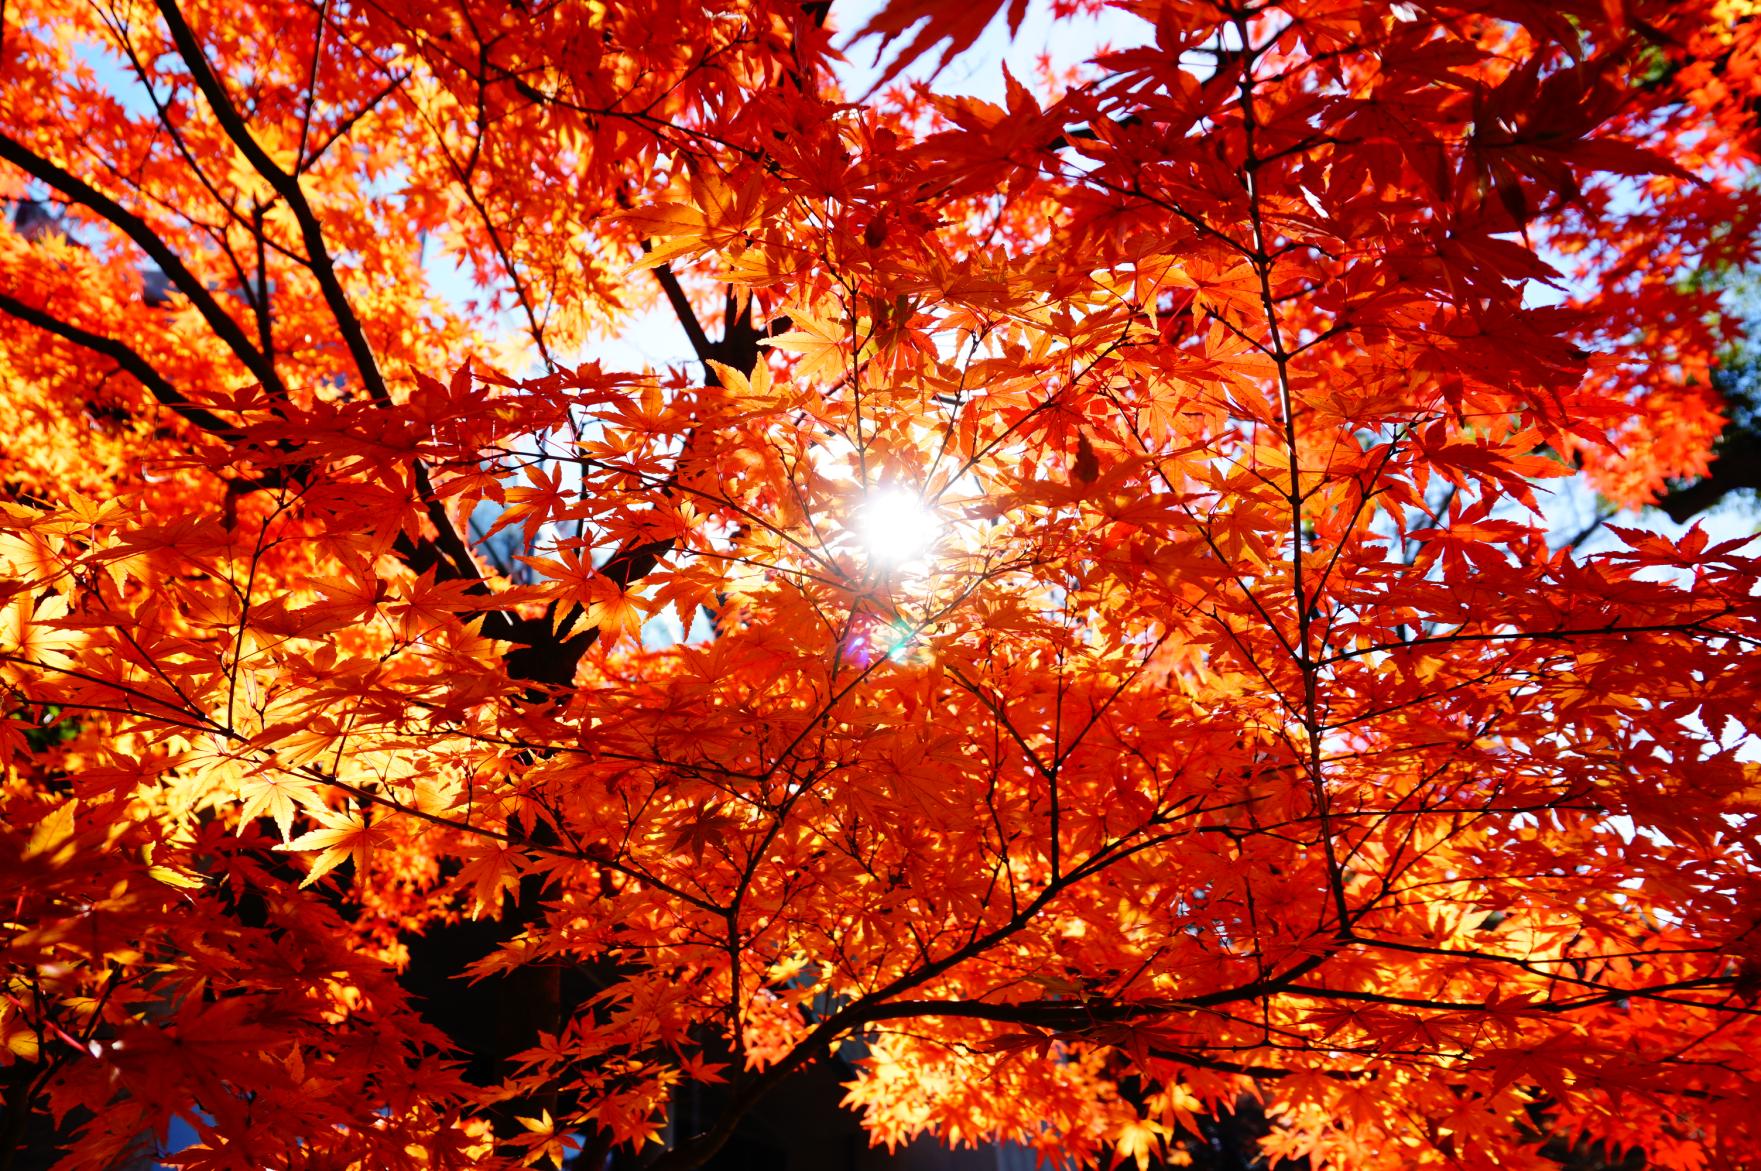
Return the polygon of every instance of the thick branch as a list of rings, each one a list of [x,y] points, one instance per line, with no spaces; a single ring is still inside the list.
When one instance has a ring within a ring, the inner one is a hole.
[[[370,396],[377,402],[389,402],[389,392],[359,320],[341,284],[317,218],[296,176],[283,171],[258,143],[212,69],[174,0],[158,0],[157,7],[165,20],[178,51],[225,132],[256,171],[285,199],[300,229],[310,268]]]
[[[144,386],[160,404],[175,412],[192,424],[220,438],[235,442],[241,437],[237,428],[208,411],[192,404],[162,375],[134,350],[117,340],[90,332],[22,302],[7,294],[0,292],[0,311],[79,346],[110,359]]]
[[[1761,490],[1761,436],[1733,424],[1727,430],[1705,477],[1672,489],[1659,498],[1658,505],[1675,523],[1683,524],[1718,504],[1732,492]]]
[[[158,0],[158,6],[181,56],[225,132],[253,167],[286,201],[299,226],[307,255],[307,262],[371,399],[384,406],[391,402],[389,390],[359,318],[343,289],[317,217],[296,175],[282,170],[258,143],[209,64],[174,0]],[[439,548],[460,577],[478,577],[474,560],[432,490],[426,468],[418,462],[414,469],[416,483],[431,522],[435,526]]]
[[[219,304],[204,284],[144,221],[106,195],[60,167],[38,155],[11,137],[0,131],[0,158],[14,165],[114,225],[141,248],[190,302],[217,336],[264,387],[276,392],[282,388],[273,366],[252,344],[242,328]]]
[[[715,349],[676,276],[668,264],[661,264],[653,270],[660,286],[693,348],[693,352],[705,365],[706,377],[713,380],[715,376],[713,371],[707,364],[710,359],[715,357]]]

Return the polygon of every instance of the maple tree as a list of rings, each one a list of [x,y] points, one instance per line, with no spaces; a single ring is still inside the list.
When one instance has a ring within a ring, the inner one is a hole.
[[[1741,543],[1624,529],[1606,554],[1548,545],[1549,486],[1579,472],[1625,507],[1705,472],[1724,411],[1708,372],[1733,323],[1716,293],[1682,274],[1752,258],[1759,18],[1743,0],[1122,0],[1115,47],[986,102],[920,80],[1028,5],[891,0],[865,30],[895,55],[874,94],[839,91],[835,5],[759,0],[713,8],[655,0],[250,3],[15,0],[0,9],[0,402],[0,690],[1,1167],[35,1130],[60,1128],[67,1169],[112,1167],[183,1119],[199,1142],[170,1158],[187,1167],[703,1166],[773,1090],[839,1051],[855,1064],[846,1099],[878,1143],[1011,1141],[1080,1165],[1183,1163],[1202,1119],[1257,1099],[1268,1156],[1339,1168],[1543,1166],[1550,1135],[1684,1169],[1761,1162],[1755,996],[1761,991],[1760,777],[1745,750],[1761,695],[1761,562]],[[657,311],[676,315],[700,366],[624,370],[592,350]],[[677,1093],[717,1086],[710,1117],[658,1144]]]

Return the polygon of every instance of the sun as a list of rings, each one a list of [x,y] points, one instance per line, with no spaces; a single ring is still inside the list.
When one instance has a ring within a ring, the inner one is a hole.
[[[917,493],[901,489],[885,489],[868,495],[858,510],[858,533],[873,563],[891,566],[903,565],[923,558],[941,536],[944,526],[943,520]]]

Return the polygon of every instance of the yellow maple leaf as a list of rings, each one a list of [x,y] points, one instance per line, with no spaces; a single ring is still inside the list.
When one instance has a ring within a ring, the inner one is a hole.
[[[1140,1171],[1147,1171],[1151,1164],[1160,1158],[1163,1139],[1167,1132],[1166,1128],[1154,1121],[1135,1119],[1123,1124],[1114,1142],[1114,1167],[1127,1158],[1133,1159]]]
[[[324,810],[315,813],[324,828],[310,831],[275,848],[291,852],[319,851],[301,887],[310,886],[346,859],[353,858],[358,876],[365,871],[374,848],[386,843],[388,819],[383,816],[370,823],[357,811],[335,812]]]
[[[760,342],[802,356],[795,373],[804,382],[837,382],[843,378],[848,363],[844,332],[841,326],[821,319],[801,310],[791,310],[789,316],[793,329]]]
[[[542,1111],[540,1119],[516,1115],[516,1120],[530,1132],[514,1141],[532,1147],[523,1158],[523,1164],[529,1166],[546,1157],[554,1167],[561,1169],[570,1153],[571,1141],[567,1134],[558,1132],[554,1121],[547,1109]]]
[[[59,865],[65,862],[72,853],[72,840],[76,827],[75,817],[79,804],[79,798],[72,798],[58,807],[36,824],[23,852],[23,859],[46,857],[50,865]]]
[[[200,889],[206,881],[204,877],[184,868],[154,863],[153,858],[157,843],[148,843],[142,850],[142,858],[148,865],[148,875],[157,881],[167,885],[183,889]]]
[[[313,806],[316,796],[312,783],[297,780],[284,774],[276,775],[261,774],[242,780],[238,791],[243,804],[240,813],[240,833],[254,818],[267,815],[274,820],[283,843],[289,841],[292,825],[297,808]]]

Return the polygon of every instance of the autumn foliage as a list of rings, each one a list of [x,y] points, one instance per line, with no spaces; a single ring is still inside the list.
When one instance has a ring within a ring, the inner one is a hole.
[[[1703,470],[1722,417],[1706,374],[1729,326],[1704,272],[1749,262],[1755,234],[1761,18],[1745,0],[1118,0],[1092,63],[1006,82],[1002,104],[956,96],[931,75],[1026,2],[890,0],[867,30],[904,72],[869,94],[839,90],[840,4],[650,0],[10,0],[0,15],[0,1011],[1,1167],[29,1142],[62,1142],[67,1170],[112,1168],[188,1124],[188,1168],[394,1168],[703,1165],[777,1086],[835,1058],[876,1143],[1013,1141],[1074,1166],[1182,1164],[1204,1118],[1258,1100],[1268,1156],[1341,1169],[1544,1167],[1543,1142],[1599,1142],[1669,1168],[1761,1166],[1761,777],[1749,751],[1761,698],[1761,561],[1740,543],[1623,528],[1596,554],[1564,544],[1543,510],[1573,474],[1627,507]],[[693,360],[643,369],[603,347],[657,322],[682,331]],[[713,1087],[701,1126],[666,1125],[687,1082]],[[459,987],[467,1014],[413,988]]]

